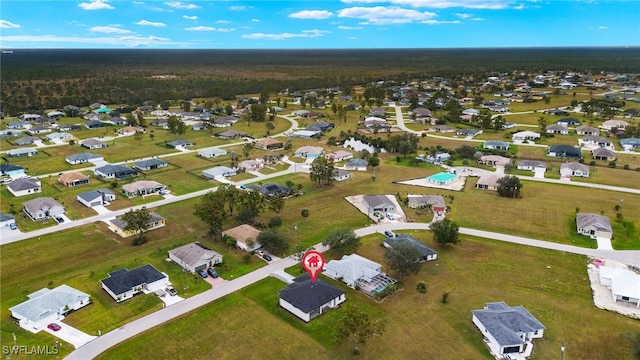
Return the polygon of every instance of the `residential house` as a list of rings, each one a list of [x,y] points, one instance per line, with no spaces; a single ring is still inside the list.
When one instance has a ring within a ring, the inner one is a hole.
[[[20,130],[12,129],[9,129],[5,130],[0,130],[0,138],[4,138],[21,136],[24,133]]]
[[[223,139],[228,139],[228,140],[241,138],[248,137],[248,134],[245,132],[234,130],[227,130],[222,132],[215,134],[216,137]]]
[[[363,200],[368,210],[369,216],[375,212],[396,212],[396,206],[394,202],[389,199],[394,195],[363,195]]]
[[[147,171],[157,169],[164,168],[168,166],[168,162],[165,161],[157,158],[153,158],[145,160],[134,162],[133,168],[142,171]]]
[[[576,134],[578,135],[591,136],[598,136],[600,131],[596,128],[591,126],[585,125],[581,125],[576,128]]]
[[[578,234],[588,236],[594,239],[599,238],[611,239],[613,236],[613,231],[609,217],[594,213],[576,213],[576,226]]]
[[[482,130],[478,129],[470,128],[462,128],[464,129],[459,129],[456,131],[456,135],[460,136],[469,137],[473,137],[478,135],[482,133]]]
[[[387,237],[383,240],[383,244],[389,251],[393,251],[393,248],[401,244],[407,244],[412,246],[420,253],[420,258],[415,260],[417,262],[421,262],[437,260],[437,252],[421,242],[410,235],[404,234],[397,234],[393,237]]]
[[[45,137],[48,141],[55,142],[61,142],[69,140],[70,140],[74,137],[70,134],[65,132],[54,132],[52,133],[45,136]]]
[[[429,127],[429,131],[434,132],[442,133],[446,133],[455,132],[456,130],[446,125],[433,125]]]
[[[147,180],[142,180],[122,185],[122,193],[129,198],[154,194],[163,191],[165,188],[165,186],[159,182]]]
[[[343,166],[343,169],[347,170],[366,171],[367,169],[367,161],[363,159],[357,158],[356,158],[348,160]]]
[[[289,196],[293,193],[292,189],[286,186],[274,183],[267,183],[263,184],[250,185],[246,189],[259,191],[259,192],[268,197],[285,197]]]
[[[98,120],[93,120],[86,123],[85,122],[85,127],[89,129],[96,129],[103,128],[109,126],[109,124],[105,122]]]
[[[91,150],[107,147],[107,144],[97,139],[87,139],[81,142],[81,146],[85,147]]]
[[[252,252],[260,248],[262,246],[258,241],[258,237],[261,231],[248,224],[243,224],[221,232],[223,236],[228,236],[236,240],[236,247],[237,247],[247,252]]]
[[[575,118],[567,117],[568,118],[563,118],[559,119],[556,123],[557,124],[563,125],[568,127],[569,126],[578,126],[580,125],[580,121],[579,120]]]
[[[512,141],[515,142],[531,141],[540,140],[541,136],[539,133],[531,131],[519,131],[521,132],[514,133],[512,136]]]
[[[509,149],[510,144],[506,142],[497,140],[488,140],[483,143],[483,148],[486,149],[492,149],[505,151]]]
[[[378,107],[376,108],[372,108],[369,113],[369,116],[376,117],[384,117],[386,116],[386,112],[385,109]]]
[[[225,117],[220,117],[216,119],[212,122],[215,127],[228,127],[238,122],[238,118],[234,116],[223,116]]]
[[[15,178],[25,176],[25,172],[24,167],[7,163],[4,163],[0,164],[0,176],[8,176],[12,178]]]
[[[10,157],[24,157],[22,156],[30,157],[36,155],[39,151],[35,148],[17,148],[15,149],[10,149],[6,151],[6,154]]]
[[[166,143],[167,148],[168,147],[175,148],[181,148],[190,147],[195,145],[195,143],[185,139],[179,139]]]
[[[345,107],[346,110],[351,111],[359,111],[361,109],[361,105],[351,103],[353,104],[347,104]]]
[[[101,206],[108,205],[112,201],[116,200],[116,195],[110,190],[102,188],[102,189],[93,190],[77,194],[77,200],[84,205],[90,208],[97,206]]]
[[[214,179],[224,177],[228,177],[237,175],[237,169],[235,168],[230,168],[226,166],[217,166],[203,171],[202,174],[205,178],[210,179]]]
[[[101,155],[94,154],[90,153],[80,153],[78,154],[71,155],[67,157],[66,158],[66,162],[73,165],[78,164],[82,164],[90,162],[94,163],[104,161],[104,157]]]
[[[122,219],[122,216],[118,216],[109,222],[108,228],[115,233],[124,238],[135,235],[135,231],[125,230],[127,226],[127,222]],[[145,232],[160,228],[165,226],[166,222],[165,218],[154,212],[149,212],[150,218],[147,222],[144,231]]]
[[[295,279],[284,289],[279,292],[279,305],[306,323],[330,309],[336,308],[346,300],[345,292],[327,283],[321,279],[312,282],[309,275],[305,274]]]
[[[616,155],[614,151],[606,148],[601,148],[599,147],[593,150],[592,151],[592,155],[594,159],[594,160],[598,160],[613,161],[616,159]]]
[[[209,148],[199,149],[198,152],[198,156],[205,158],[212,158],[214,157],[227,155],[227,151],[226,150],[215,147],[211,147]]]
[[[259,158],[257,159],[249,159],[239,162],[237,167],[239,170],[248,171],[256,171],[264,167],[264,160]]]
[[[504,174],[499,174],[492,173],[480,176],[476,184],[476,188],[479,189],[484,190],[497,191],[499,185],[498,180],[505,176]]]
[[[622,301],[630,303],[640,309],[640,274],[625,268],[617,267],[601,266],[599,269],[599,276],[601,285],[608,287],[611,291],[612,298],[614,302]]]
[[[407,206],[414,209],[419,208],[428,208],[435,212],[442,212],[446,211],[446,203],[444,197],[441,195],[407,195]]]
[[[577,147],[569,145],[554,145],[549,147],[549,150],[548,154],[549,156],[565,158],[574,158],[578,159],[582,157],[581,150]]]
[[[610,150],[614,150],[614,145],[610,140],[603,138],[599,136],[587,136],[578,140],[580,147],[590,150],[597,148],[605,148]]]
[[[67,187],[72,187],[85,184],[89,184],[89,176],[86,175],[79,172],[69,172],[59,175],[58,182]]]
[[[547,166],[544,162],[536,160],[522,160],[518,162],[517,167],[518,170],[525,170],[536,171],[536,169],[542,169],[546,171]]]
[[[208,127],[207,123],[202,121],[196,121],[191,124],[193,131],[199,131],[206,130]]]
[[[42,139],[38,137],[32,136],[27,136],[15,140],[15,144],[19,146],[31,145],[36,143],[40,144],[42,143]]]
[[[168,258],[186,270],[193,273],[199,270],[205,270],[210,267],[212,267],[223,262],[223,256],[217,252],[198,242],[193,242],[168,251]]]
[[[158,117],[150,123],[153,126],[159,127],[165,129],[165,130],[169,129],[168,120],[168,118],[166,117],[160,117],[161,116]]]
[[[330,278],[343,281],[348,286],[354,289],[358,289],[370,295],[376,295],[383,291],[390,285],[398,282],[384,273],[380,264],[355,254],[350,255],[345,255],[339,260],[332,260],[327,263],[323,270],[323,274]]]
[[[555,108],[557,109],[548,109],[543,111],[544,115],[545,114],[560,116],[565,116],[569,114],[567,111],[559,109]]]
[[[335,163],[335,162],[339,162],[353,158],[353,153],[343,150],[339,150],[325,155],[326,158]]]
[[[423,154],[416,156],[416,160],[424,161],[428,163],[439,164],[441,164],[451,159],[451,155],[447,152],[441,152],[439,151],[435,153],[435,156],[430,154]]]
[[[321,137],[322,135],[322,131],[318,130],[308,130],[304,129],[306,130],[298,130],[294,131],[291,135],[291,137],[297,138],[310,139],[317,139]]]
[[[477,116],[480,114],[480,110],[472,108],[470,108],[462,111],[462,115]]]
[[[585,177],[589,177],[590,170],[588,165],[585,165],[578,162],[569,162],[560,164],[560,173],[562,178],[569,178],[573,176]]]
[[[12,181],[7,185],[7,189],[16,197],[38,193],[42,191],[41,181],[37,178],[25,177],[20,177]]]
[[[37,114],[23,114],[19,116],[20,119],[24,121],[33,121],[39,118],[40,118],[41,115]]]
[[[640,138],[628,138],[624,139],[620,139],[620,145],[627,151],[633,151],[631,150],[640,148]]]
[[[284,147],[284,143],[278,140],[271,138],[263,138],[254,143],[254,146],[261,149],[266,150],[270,150],[270,151],[274,150],[283,149]]]
[[[568,135],[568,128],[566,125],[556,124],[551,124],[553,125],[548,125],[545,129],[547,134],[555,134]]]
[[[117,131],[117,134],[123,136],[132,136],[139,132],[141,133],[145,133],[145,129],[141,127],[133,126],[127,126],[123,128],[122,128]]]
[[[126,178],[137,177],[138,175],[137,171],[133,169],[123,165],[116,165],[108,164],[101,167],[94,169],[94,174],[105,179],[122,179]]]
[[[351,178],[352,176],[352,174],[348,171],[341,169],[334,169],[333,174],[333,179],[336,181],[343,181]]]
[[[511,163],[511,159],[509,158],[497,155],[483,155],[485,156],[481,156],[478,160],[478,164],[488,165],[491,166],[495,167],[500,166],[505,166],[510,163]]]
[[[16,226],[15,217],[13,214],[0,213],[0,229],[5,228],[7,227],[12,228]]]
[[[371,116],[370,116],[365,118],[363,123],[366,128],[374,130],[377,129],[383,129],[387,127],[387,121],[384,119],[379,117]]]
[[[151,265],[147,264],[132,270],[124,268],[109,273],[107,278],[101,280],[101,286],[117,303],[131,298],[141,292],[153,292],[160,289],[164,289],[169,284],[167,275],[161,272]]]
[[[545,328],[528,310],[521,306],[509,306],[503,302],[495,302],[491,303],[487,303],[483,309],[477,310],[472,310],[472,321],[482,334],[485,342],[492,353],[501,358],[506,358],[511,354],[518,354],[522,357],[531,355],[533,347],[532,340],[536,338],[542,338]]]
[[[629,127],[629,123],[623,120],[606,120],[608,121],[604,121],[601,127],[605,129],[610,131],[614,129],[625,129],[628,125]]]
[[[295,151],[294,156],[309,159],[314,159],[322,155],[323,151],[324,151],[323,148],[319,147],[311,146],[303,146]]]
[[[48,133],[52,132],[52,130],[49,126],[39,125],[38,126],[34,126],[26,130],[26,133],[30,135],[36,135],[41,134]]]
[[[20,327],[33,333],[36,333],[43,329],[50,323],[62,320],[69,313],[78,310],[91,303],[90,295],[64,284],[53,289],[44,288],[28,295],[28,300],[10,308],[12,319],[16,320]]]
[[[64,206],[57,201],[52,198],[48,197],[40,197],[28,201],[23,204],[25,214],[26,214],[33,220],[41,220],[45,219],[49,217],[59,216],[64,214]]]

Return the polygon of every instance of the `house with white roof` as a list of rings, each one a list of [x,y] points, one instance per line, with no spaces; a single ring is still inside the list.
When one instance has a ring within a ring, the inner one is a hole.
[[[94,163],[92,162],[104,161],[104,157],[101,155],[89,153],[80,153],[78,154],[74,154],[67,157],[66,158],[66,162],[73,165],[78,164],[82,164],[90,162]]]
[[[319,147],[311,146],[302,146],[302,147],[296,150],[294,154],[294,156],[309,159],[314,159],[322,155],[323,151],[324,151],[323,148]]]
[[[198,152],[198,156],[205,158],[212,158],[214,157],[227,155],[227,151],[226,150],[215,147],[211,147],[209,148],[199,149]]]
[[[343,150],[339,150],[325,155],[325,157],[333,162],[339,162],[353,158],[353,153]]]
[[[540,140],[541,136],[539,133],[531,131],[519,131],[521,132],[514,133],[512,136],[512,141],[515,142],[531,141]]]
[[[345,255],[339,260],[332,260],[327,263],[324,268],[323,274],[333,279],[342,281],[350,287],[355,289],[358,288],[363,291],[372,295],[379,293],[385,289],[388,285],[397,283],[397,281],[389,277],[383,272],[380,264],[355,254]]]
[[[14,149],[6,150],[6,154],[11,157],[22,157],[24,156],[29,157],[33,156],[37,154],[38,150],[34,148],[18,148]]]
[[[532,340],[538,338],[542,338],[545,328],[527,309],[521,306],[509,306],[503,302],[494,302],[492,303],[487,303],[483,309],[477,310],[472,310],[472,322],[480,331],[484,338],[484,342],[489,348],[492,354],[499,358],[506,358],[511,354],[516,354],[520,356],[526,357],[531,355],[533,348]]]
[[[90,304],[90,295],[64,284],[53,289],[45,288],[39,290],[27,296],[28,300],[10,308],[11,313],[11,317],[17,321],[20,327],[29,331],[35,333],[43,329],[50,323],[64,319],[65,315]]]
[[[608,287],[611,291],[613,302],[627,302],[639,308],[640,308],[640,274],[624,268],[615,267],[601,266],[599,269],[599,276],[601,285]]]
[[[237,170],[236,168],[232,168],[225,166],[217,166],[203,171],[202,174],[205,178],[210,179],[214,179],[224,177],[228,177],[233,176],[237,174]]]
[[[168,251],[168,256],[172,261],[188,271],[193,273],[199,270],[205,270],[210,267],[214,266],[223,262],[223,256],[215,251],[198,242],[193,242]]]

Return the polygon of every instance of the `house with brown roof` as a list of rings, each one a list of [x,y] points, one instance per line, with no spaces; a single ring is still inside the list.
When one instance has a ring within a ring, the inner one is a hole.
[[[261,244],[256,240],[261,232],[261,231],[247,224],[243,224],[221,232],[223,236],[228,236],[236,240],[236,247],[240,248],[248,252],[252,252],[260,248]]]
[[[99,140],[95,139],[88,139],[81,142],[81,146],[83,146],[89,149],[97,149],[107,147],[107,144]]]
[[[499,185],[498,180],[505,176],[504,174],[498,174],[493,173],[481,176],[478,180],[476,184],[476,189],[486,190],[497,191]]]
[[[271,138],[263,138],[254,143],[254,146],[261,149],[266,150],[276,150],[284,148],[284,143],[278,140]]]
[[[592,151],[592,155],[594,159],[594,160],[598,160],[613,161],[617,158],[615,152],[609,149],[605,148],[597,148],[593,150]]]
[[[122,219],[122,216],[119,216],[109,222],[108,228],[115,233],[124,238],[134,235],[135,231],[125,230],[127,226],[127,222]],[[150,216],[149,220],[146,224],[145,232],[162,227],[166,226],[165,218],[154,212],[149,212]]]
[[[89,176],[79,172],[67,172],[69,173],[64,173],[59,176],[58,182],[67,187],[72,187],[85,184],[89,184]]]
[[[510,158],[509,158],[497,155],[484,155],[486,156],[481,156],[478,160],[478,164],[488,165],[493,167],[500,166],[504,166],[512,161],[511,160]]]

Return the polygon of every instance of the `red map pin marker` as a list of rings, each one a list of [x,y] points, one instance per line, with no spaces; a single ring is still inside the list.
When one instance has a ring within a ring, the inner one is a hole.
[[[312,283],[315,283],[317,276],[318,272],[322,270],[324,266],[325,261],[321,253],[317,251],[313,250],[308,252],[303,256],[302,261],[302,266],[310,275]]]

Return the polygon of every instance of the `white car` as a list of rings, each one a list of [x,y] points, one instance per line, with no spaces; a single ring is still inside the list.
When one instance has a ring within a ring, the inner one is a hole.
[[[390,213],[386,213],[386,217],[390,220],[394,220],[395,219],[394,215]]]

